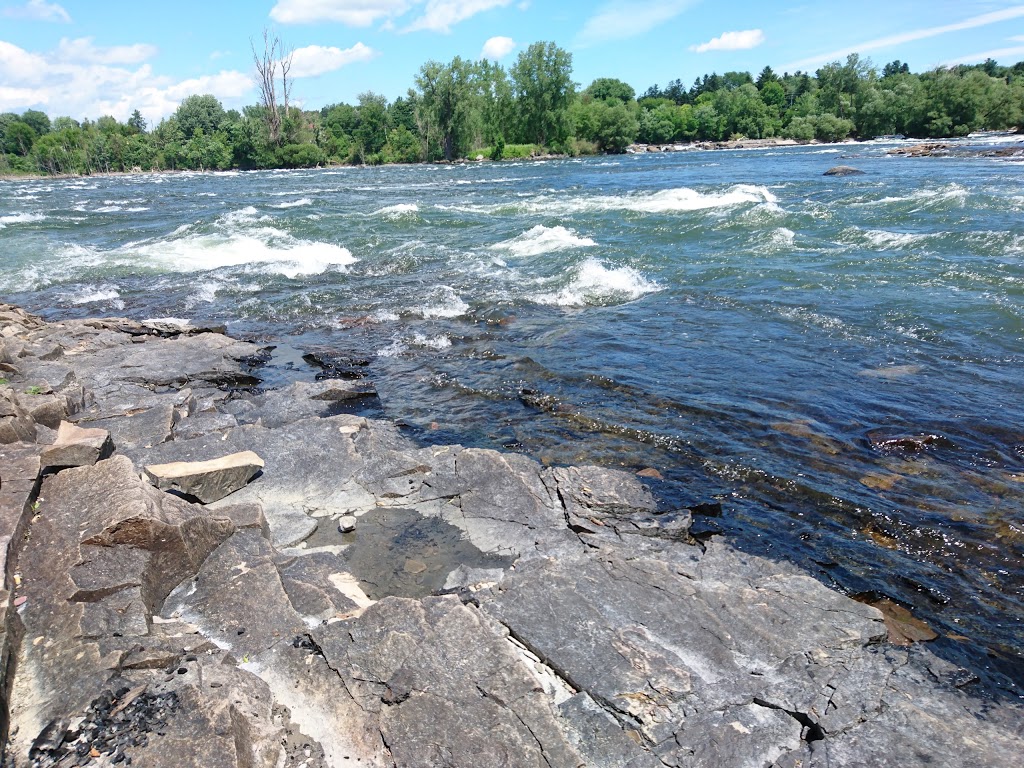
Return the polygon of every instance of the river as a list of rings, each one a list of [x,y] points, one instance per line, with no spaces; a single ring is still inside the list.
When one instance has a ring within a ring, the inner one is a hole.
[[[311,350],[342,375],[367,376],[381,395],[371,414],[399,421],[418,439],[518,451],[552,464],[595,463],[651,473],[650,485],[667,506],[698,507],[694,530],[700,536],[722,534],[746,550],[792,561],[846,593],[897,600],[941,634],[931,647],[1012,697],[1024,693],[1024,180],[1021,164],[979,157],[906,159],[887,156],[891,144],[873,143],[499,163],[212,174],[186,173],[0,182],[0,297],[52,319],[96,315],[185,318],[226,324],[232,334],[278,345],[264,373],[268,387],[317,372],[300,358]],[[862,169],[862,176],[824,178],[824,170],[841,162]]]

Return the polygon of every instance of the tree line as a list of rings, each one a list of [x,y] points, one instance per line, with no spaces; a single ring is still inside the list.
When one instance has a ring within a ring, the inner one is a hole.
[[[496,160],[550,152],[573,155],[623,151],[630,143],[665,143],[772,137],[829,141],[897,134],[925,138],[961,136],[973,131],[1011,129],[1024,124],[1024,61],[1007,68],[989,60],[980,65],[939,68],[915,75],[900,60],[889,63],[880,71],[856,53],[811,72],[777,74],[767,66],[755,78],[748,72],[704,75],[687,88],[677,78],[663,88],[653,85],[638,98],[632,86],[615,78],[599,78],[581,91],[572,79],[572,55],[551,42],[537,42],[523,50],[509,69],[487,60],[428,61],[420,69],[406,95],[392,100],[371,91],[360,94],[356,104],[334,103],[314,112],[291,103],[290,60],[279,40],[264,37],[264,53],[253,50],[261,103],[229,111],[212,95],[189,95],[170,116],[150,128],[137,109],[124,124],[109,116],[80,122],[70,117],[51,118],[38,110],[0,114],[0,173],[84,174],[139,170],[209,170],[312,167],[333,163],[370,164],[451,161],[480,155]]]

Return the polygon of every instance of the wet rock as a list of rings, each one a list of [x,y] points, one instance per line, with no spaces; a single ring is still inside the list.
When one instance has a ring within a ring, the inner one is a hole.
[[[840,177],[860,175],[864,175],[864,171],[848,166],[835,166],[824,172],[823,176],[836,176]]]
[[[243,487],[261,471],[265,463],[259,456],[249,450],[228,455],[202,462],[180,462],[146,465],[145,472],[159,489],[178,491],[206,503],[217,501]]]
[[[57,431],[55,442],[43,450],[40,457],[43,467],[60,468],[92,465],[101,460],[108,458],[114,452],[114,444],[107,430],[82,428],[67,422],[61,422]]]

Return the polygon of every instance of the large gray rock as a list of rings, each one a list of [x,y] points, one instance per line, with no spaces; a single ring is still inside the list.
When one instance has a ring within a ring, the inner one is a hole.
[[[265,462],[259,456],[251,451],[243,451],[200,462],[176,462],[165,464],[152,464],[145,467],[146,474],[159,489],[174,490],[198,499],[204,503],[215,502],[243,487],[263,469]]]

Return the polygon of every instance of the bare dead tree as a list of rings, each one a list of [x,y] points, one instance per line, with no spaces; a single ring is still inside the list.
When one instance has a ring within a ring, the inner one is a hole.
[[[275,144],[279,142],[282,122],[277,99],[277,69],[279,64],[284,65],[280,57],[282,46],[281,41],[276,35],[272,37],[267,29],[263,30],[263,51],[258,52],[253,41],[250,40],[256,71],[256,82],[259,92],[270,141]],[[287,95],[289,86],[285,79],[285,103],[287,106]],[[289,53],[287,67],[291,68],[291,55]]]
[[[285,50],[284,46],[278,41],[281,56],[280,61],[282,80],[282,86],[284,109],[285,115],[287,118],[292,86],[292,82],[289,78],[289,74],[292,67],[292,62],[294,55],[294,48],[289,48]]]

